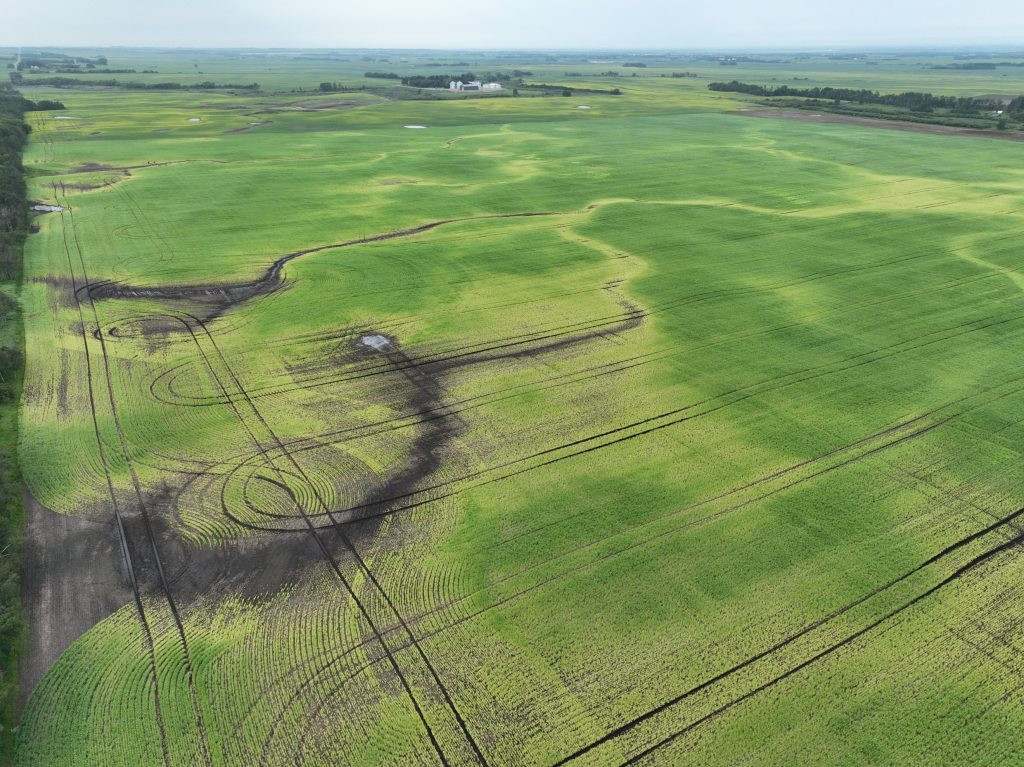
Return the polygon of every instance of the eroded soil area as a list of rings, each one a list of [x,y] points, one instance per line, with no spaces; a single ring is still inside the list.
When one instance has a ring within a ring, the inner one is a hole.
[[[22,586],[22,599],[28,634],[21,672],[22,707],[38,682],[63,651],[91,627],[132,600],[131,588],[125,574],[114,519],[59,514],[44,507],[26,490],[25,495],[26,521]]]

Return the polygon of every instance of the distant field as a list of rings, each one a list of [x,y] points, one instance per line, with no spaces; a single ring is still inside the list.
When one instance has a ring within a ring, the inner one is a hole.
[[[26,591],[30,638],[18,765],[733,765],[1013,764],[1021,752],[1024,486],[1023,146],[1014,142],[727,115],[750,100],[706,91],[709,79],[806,78],[821,84],[946,93],[1021,95],[1024,70],[929,70],[946,59],[851,62],[817,58],[775,64],[653,60],[634,77],[620,62],[473,59],[470,54],[352,54],[346,59],[108,51],[109,67],[160,70],[139,80],[260,82],[262,92],[59,89],[20,85],[27,98],[61,98],[66,110],[34,113],[27,163],[32,199],[64,210],[38,216],[25,255],[26,378],[20,458],[31,495]],[[438,60],[478,71],[530,69],[527,81],[622,89],[624,94],[416,101],[362,76],[364,70],[439,73]],[[309,93],[331,80],[363,92]]]

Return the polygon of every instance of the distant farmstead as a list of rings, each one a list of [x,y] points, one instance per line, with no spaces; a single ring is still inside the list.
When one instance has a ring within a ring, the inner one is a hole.
[[[479,81],[473,81],[466,83],[459,81],[451,81],[449,87],[451,91],[463,92],[488,91],[497,91],[502,89],[501,84],[496,82],[486,83],[482,83]]]

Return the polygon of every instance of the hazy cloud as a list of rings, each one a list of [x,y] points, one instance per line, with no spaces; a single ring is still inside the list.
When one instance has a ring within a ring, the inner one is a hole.
[[[854,3],[823,0],[690,0],[642,0],[616,4],[575,0],[521,0],[496,5],[378,0],[354,3],[349,0],[180,0],[169,2],[116,0],[49,0],[45,3],[14,2],[4,9],[0,45],[258,47],[557,48],[613,47],[617,48],[810,47],[872,45],[1023,44],[1024,4],[1018,0],[989,0],[969,5],[962,0],[863,0]]]

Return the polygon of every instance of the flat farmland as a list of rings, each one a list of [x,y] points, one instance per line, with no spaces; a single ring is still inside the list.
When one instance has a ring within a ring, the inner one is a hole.
[[[402,101],[383,93],[167,92],[21,86],[29,99],[60,97],[66,110],[34,113],[25,161],[32,200],[62,208],[35,218],[22,285],[27,358],[20,455],[30,495],[25,597],[30,631],[18,765],[456,765],[981,764],[1013,761],[1022,744],[1024,445],[1024,146],[1016,142],[730,115],[745,102],[708,93],[701,78],[622,78],[623,95]],[[281,90],[305,74],[289,64],[267,76]],[[217,80],[246,83],[248,74],[212,63]],[[927,79],[893,70],[894,85]],[[592,88],[608,87],[594,66]]]

